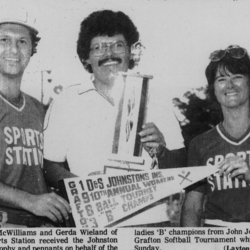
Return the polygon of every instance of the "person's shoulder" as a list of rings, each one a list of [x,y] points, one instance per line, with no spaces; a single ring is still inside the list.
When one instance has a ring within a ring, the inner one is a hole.
[[[62,93],[55,98],[52,102],[50,106],[50,110],[54,110],[56,112],[60,112],[60,110],[63,110],[65,114],[66,113],[68,114],[72,112],[72,110],[76,110],[83,111],[88,106],[90,101],[92,100],[92,96],[91,93],[97,91],[92,91],[92,89],[85,89],[83,85],[81,84],[76,84],[74,85],[68,86],[68,87],[64,89]],[[73,111],[76,113],[78,112]]]
[[[58,95],[54,97],[47,110],[45,120],[44,127],[46,131],[48,127],[54,126],[54,124],[60,124],[61,127],[65,127],[70,122],[63,122],[67,120],[69,120],[67,121],[74,119],[72,118],[76,115],[77,107],[77,99],[78,93],[77,95],[78,83],[77,85],[73,85],[66,88]]]
[[[217,131],[216,127],[215,127],[211,129],[199,135],[198,135],[192,139],[190,144],[196,144],[200,145],[208,142],[209,141],[210,141],[216,136],[217,132]]]
[[[90,95],[94,92],[96,92],[94,88],[86,88],[83,84],[79,83],[80,84],[76,84],[68,86],[65,89],[60,95],[58,99],[63,99],[75,101],[74,100],[80,99],[84,96],[86,96]]]
[[[25,99],[25,102],[28,107],[34,107],[39,111],[42,113],[45,113],[45,108],[44,106],[40,101],[26,93],[22,92]]]
[[[80,87],[81,89],[81,84],[79,83],[80,84],[76,84],[65,87],[61,94],[60,93],[59,98],[65,98],[74,97],[78,95],[79,91]]]
[[[51,107],[59,106],[59,107],[63,108],[68,107],[74,105],[77,100],[78,95],[78,91],[79,87],[80,84],[74,84],[76,85],[72,85],[65,88],[64,89],[60,94],[53,98],[53,100],[50,106]]]
[[[22,93],[25,98],[26,102],[30,102],[34,103],[34,105],[38,106],[43,107],[43,106],[39,100],[38,100],[34,97],[26,93],[22,92]]]

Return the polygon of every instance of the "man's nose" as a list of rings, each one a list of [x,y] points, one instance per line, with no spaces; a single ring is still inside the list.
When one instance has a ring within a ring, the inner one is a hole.
[[[18,49],[18,46],[16,42],[14,41],[12,41],[10,45],[10,46],[9,50],[13,53],[17,53]]]
[[[107,45],[106,48],[105,54],[109,56],[112,55],[113,51],[112,53],[112,49],[110,45]]]

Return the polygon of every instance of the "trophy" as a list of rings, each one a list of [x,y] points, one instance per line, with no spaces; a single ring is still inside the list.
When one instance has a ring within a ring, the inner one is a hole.
[[[104,172],[110,174],[111,169],[113,174],[114,170],[137,171],[142,170],[141,166],[144,164],[144,160],[142,157],[142,145],[139,134],[145,121],[147,113],[148,89],[149,80],[153,78],[153,77],[149,75],[134,74],[130,74],[123,72],[119,72],[123,77],[125,81],[125,85],[122,98],[119,105],[114,134],[112,153],[105,165]],[[133,164],[133,168],[129,168],[131,163]]]

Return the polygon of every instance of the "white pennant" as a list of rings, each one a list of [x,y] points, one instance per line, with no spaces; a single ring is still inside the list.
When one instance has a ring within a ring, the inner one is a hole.
[[[179,192],[183,189],[211,175],[218,171],[217,166],[203,166],[201,167],[190,167],[151,171],[143,171],[131,172],[120,175],[101,175],[91,176],[87,178],[72,178],[63,180],[68,200],[72,208],[72,213],[74,220],[75,226],[80,228],[101,227],[119,225],[119,222],[134,214],[142,211],[154,203],[168,196]]]

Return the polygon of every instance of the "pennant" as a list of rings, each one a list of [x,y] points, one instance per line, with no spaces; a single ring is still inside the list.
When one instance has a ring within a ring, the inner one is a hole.
[[[132,216],[150,207],[155,203],[171,195],[179,192],[183,189],[213,174],[218,171],[217,166],[203,166],[201,167],[191,167],[170,169],[149,171],[143,171],[131,172],[124,174],[114,175],[97,175],[86,178],[71,178],[62,180],[61,184],[64,196],[69,202],[72,208],[71,226],[75,226],[79,228],[105,227],[112,226],[119,226],[119,222],[123,221]]]

